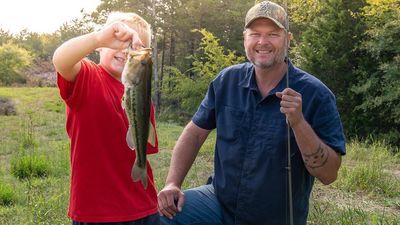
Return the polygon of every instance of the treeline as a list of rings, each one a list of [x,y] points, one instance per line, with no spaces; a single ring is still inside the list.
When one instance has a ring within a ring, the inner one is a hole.
[[[29,67],[32,60],[49,60],[56,47],[69,38],[95,30],[97,25],[102,24],[110,11],[132,11],[141,15],[152,24],[154,37],[153,42],[155,64],[158,68],[154,75],[154,99],[160,119],[185,122],[193,114],[206,91],[208,84],[222,68],[245,60],[242,36],[245,13],[256,1],[225,0],[102,0],[96,11],[63,25],[54,34],[40,34],[24,31],[17,35],[12,35],[0,28],[0,82],[5,85],[23,81],[23,68]],[[290,55],[292,60],[296,65],[320,78],[335,94],[346,132],[347,138],[383,138],[390,143],[399,146],[400,139],[400,0],[290,0],[288,4],[290,30],[294,35]],[[16,61],[4,63],[4,57]],[[96,61],[98,55],[94,54],[89,57]],[[285,0],[276,1],[284,5]]]

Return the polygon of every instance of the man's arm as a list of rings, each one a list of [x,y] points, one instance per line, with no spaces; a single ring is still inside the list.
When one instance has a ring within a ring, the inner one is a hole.
[[[81,67],[80,61],[90,53],[99,48],[105,47],[115,49],[124,49],[128,47],[129,43],[133,40],[136,42],[140,42],[137,32],[132,29],[122,22],[116,22],[105,27],[101,30],[73,38],[65,42],[59,47],[56,50],[53,56],[53,63],[56,71],[68,81],[74,81]]]
[[[304,163],[306,167],[310,174],[318,178],[322,183],[326,185],[331,183],[335,181],[337,177],[337,174],[341,164],[341,157],[340,153],[336,152],[322,141],[316,134],[309,124],[303,118],[299,123],[292,127],[293,132],[294,132],[297,144],[301,152]]]
[[[281,112],[285,114],[293,131],[298,145],[301,152],[304,163],[307,169],[311,175],[316,177],[324,184],[329,184],[335,181],[337,177],[337,174],[341,164],[341,155],[323,142],[317,135],[312,128],[304,118],[302,112],[302,98],[301,94],[287,87],[283,92],[277,92],[277,96],[282,99],[281,104]]]
[[[171,218],[176,215],[177,212],[181,211],[184,203],[184,197],[183,193],[180,189],[184,179],[193,163],[197,155],[199,150],[209,134],[211,130],[206,130],[199,127],[190,121],[183,131],[176,144],[173,151],[171,162],[165,186],[158,194],[158,200],[159,212],[165,216]]]

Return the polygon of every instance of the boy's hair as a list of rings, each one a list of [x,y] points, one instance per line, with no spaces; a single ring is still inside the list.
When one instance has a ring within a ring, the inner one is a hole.
[[[148,40],[143,40],[141,41],[145,44],[146,42],[148,46],[144,46],[146,47],[150,47],[151,39],[151,27],[149,23],[140,16],[135,13],[119,12],[111,12],[109,15],[105,24],[106,25],[110,24],[117,21],[125,22],[129,23],[132,27],[139,35],[141,39],[145,38]]]

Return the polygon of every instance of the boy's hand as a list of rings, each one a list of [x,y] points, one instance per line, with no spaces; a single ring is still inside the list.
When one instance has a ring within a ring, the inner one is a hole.
[[[128,48],[129,45],[132,41],[132,46],[134,49],[143,47],[143,44],[140,39],[138,33],[127,25],[121,22],[115,22],[100,30],[97,34],[97,41],[100,47],[105,47],[120,50]]]

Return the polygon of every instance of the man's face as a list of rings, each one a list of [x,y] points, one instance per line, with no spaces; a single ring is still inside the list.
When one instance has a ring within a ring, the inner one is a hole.
[[[279,27],[272,21],[268,19],[264,18],[260,18],[251,23],[249,27],[245,30],[244,35],[244,45],[246,53],[248,60],[252,62],[256,67],[263,69],[267,69],[272,68],[278,64],[283,63],[284,61],[286,50],[286,34],[285,30]]]

